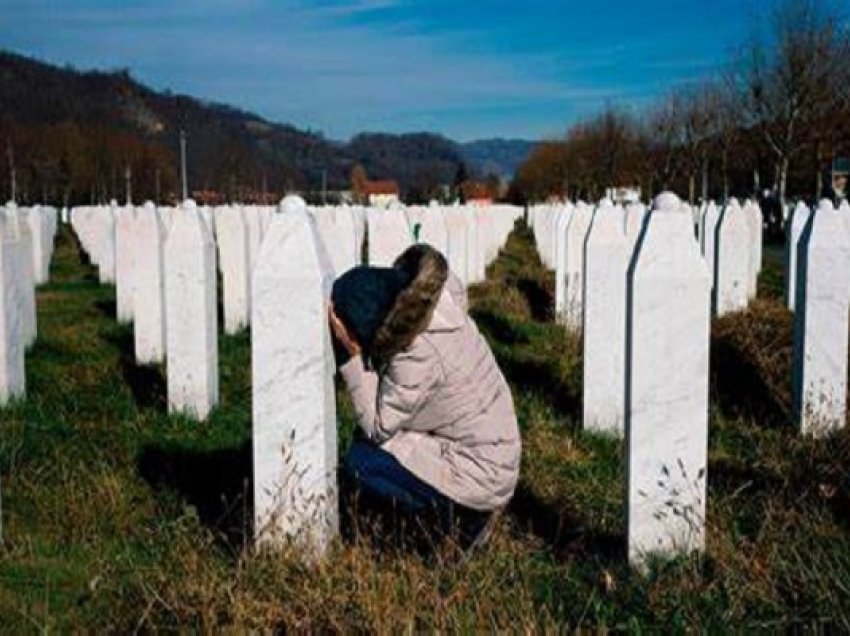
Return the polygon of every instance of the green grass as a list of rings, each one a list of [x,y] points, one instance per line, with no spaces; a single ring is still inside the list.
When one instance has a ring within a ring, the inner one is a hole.
[[[250,355],[248,334],[220,339],[222,405],[204,425],[165,414],[164,369],[137,369],[132,363],[131,329],[114,324],[112,288],[99,285],[67,231],[60,234],[50,284],[39,290],[39,342],[27,358],[28,399],[0,412],[0,463],[5,541],[0,549],[0,629],[5,632],[160,629],[285,628],[302,631],[539,630],[574,627],[643,631],[850,630],[850,437],[844,432],[824,441],[801,440],[789,423],[790,317],[770,289],[781,289],[781,272],[771,260],[760,284],[762,299],[749,311],[715,322],[712,339],[712,401],[709,474],[708,550],[705,557],[653,564],[646,578],[631,572],[624,563],[622,445],[615,439],[583,433],[577,423],[581,407],[581,342],[550,321],[553,280],[536,258],[528,231],[520,225],[488,273],[488,281],[471,291],[471,311],[491,344],[514,389],[524,439],[523,476],[510,512],[487,548],[464,561],[448,548],[429,558],[376,548],[367,533],[333,548],[331,559],[310,569],[291,550],[275,555],[251,552],[247,540],[250,464]],[[340,450],[344,452],[353,426],[350,404],[340,391]]]

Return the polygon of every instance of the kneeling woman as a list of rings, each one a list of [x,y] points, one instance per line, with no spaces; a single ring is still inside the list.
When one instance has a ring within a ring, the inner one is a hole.
[[[465,290],[459,280],[450,273],[445,258],[430,246],[416,245],[401,255],[392,268],[358,267],[342,275],[333,286],[330,319],[338,350],[342,349],[341,373],[350,392],[361,434],[355,439],[344,464],[345,478],[356,486],[359,501],[369,509],[434,527],[440,534],[455,529],[460,542],[467,544],[481,537],[493,512],[503,507],[513,495],[519,473],[521,444],[511,392],[487,344],[467,314]]]

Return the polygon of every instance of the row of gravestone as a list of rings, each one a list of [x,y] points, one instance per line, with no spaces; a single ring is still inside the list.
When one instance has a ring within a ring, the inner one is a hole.
[[[709,315],[743,308],[755,294],[755,280],[761,265],[761,215],[755,203],[742,206],[731,200],[720,213],[711,204],[695,213],[668,192],[658,198],[650,212],[636,205],[623,210],[604,200],[599,206],[539,207],[530,212],[543,262],[566,262],[581,269],[577,276],[582,291],[569,297],[581,301],[580,314],[567,312],[567,324],[582,327],[584,375],[583,427],[625,436],[628,491],[627,510],[630,559],[639,563],[647,552],[701,549],[704,529],[707,416]],[[846,425],[846,393],[850,296],[850,208],[843,214],[824,201],[816,213],[801,212],[797,262],[794,375],[795,415],[802,431],[819,435]]]
[[[35,287],[48,281],[58,217],[56,209],[47,206],[19,207],[12,202],[0,209],[0,406],[7,404],[12,399],[24,397],[26,391],[25,350],[34,344],[37,336],[37,325]]]
[[[654,201],[651,211],[636,203],[624,209],[604,199],[597,207],[584,204],[534,207],[529,213],[541,258],[548,267],[556,269],[558,316],[569,328],[583,332],[584,398],[584,428],[625,436],[627,546],[630,563],[641,567],[647,555],[686,552],[703,549],[705,538],[709,337],[712,280],[695,237],[692,213],[674,194],[664,193]]]
[[[167,361],[166,371],[169,408],[204,419],[218,401],[216,287],[216,243],[224,298],[225,322],[231,305],[239,308],[237,325],[251,324],[255,527],[258,540],[278,544],[283,538],[300,537],[322,548],[336,533],[336,417],[333,355],[327,323],[327,301],[335,273],[359,263],[364,240],[368,240],[369,261],[374,264],[388,264],[415,240],[456,245],[457,263],[480,262],[480,269],[494,258],[521,211],[516,208],[436,208],[357,211],[351,208],[308,208],[298,197],[287,197],[276,214],[265,208],[229,206],[212,210],[209,215],[189,201],[177,209],[99,207],[73,209],[70,221],[105,282],[117,282],[116,296],[128,277],[133,305],[126,312],[134,321],[137,360],[142,363]],[[252,252],[248,216],[259,216],[257,250]],[[474,244],[468,239],[472,226],[478,227]],[[454,237],[456,228],[463,228],[461,244]],[[242,295],[232,295],[238,277]],[[459,274],[470,281],[469,271]],[[467,257],[473,251],[482,256]]]
[[[393,208],[386,210],[340,207],[311,208],[335,271],[342,272],[360,263],[367,229],[369,237],[367,260],[374,265],[388,265],[403,249],[417,241],[429,243],[447,255],[451,266],[460,279],[469,284],[483,280],[485,265],[492,260],[521,212],[519,208],[504,206],[488,208],[431,206],[423,208]],[[74,208],[72,222],[84,248],[98,268],[101,282],[116,284],[116,309],[118,322],[128,323],[134,320],[135,281],[133,275],[137,248],[147,245],[159,233],[150,223],[152,204],[139,208],[113,206]],[[270,207],[232,205],[214,208],[202,207],[197,210],[216,240],[223,289],[224,329],[227,334],[235,334],[250,323],[250,276],[274,208]],[[157,208],[156,213],[166,236],[174,216],[174,208]],[[165,354],[158,347],[154,353],[141,353],[139,362],[160,362]],[[137,220],[145,216],[146,227],[141,230],[148,235],[141,242],[137,234]]]
[[[762,263],[762,213],[756,202],[748,201],[742,206],[732,198],[721,210],[713,202],[696,209],[682,202],[683,211],[692,215],[695,235],[710,272],[712,287],[712,311],[716,316],[746,308],[756,294],[756,286]],[[618,225],[630,252],[634,252],[648,210],[642,203],[633,203],[624,208],[604,199],[597,207],[584,203],[535,207],[529,212],[539,252],[544,263],[556,272],[555,312],[558,319],[570,328],[579,329],[583,326],[583,314],[586,243],[593,218],[598,207],[612,208],[618,219]],[[724,256],[715,258],[716,253]]]

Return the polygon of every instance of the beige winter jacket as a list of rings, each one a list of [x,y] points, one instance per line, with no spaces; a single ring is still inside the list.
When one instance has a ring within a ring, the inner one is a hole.
[[[375,353],[380,374],[367,370],[359,355],[340,368],[352,397],[358,423],[367,436],[397,458],[412,473],[458,503],[476,510],[491,510],[505,504],[513,495],[519,475],[521,444],[511,392],[487,344],[466,312],[466,294],[458,279],[450,275],[443,256],[430,248],[415,251],[402,266],[410,268],[415,277],[409,289],[402,293],[376,338]]]

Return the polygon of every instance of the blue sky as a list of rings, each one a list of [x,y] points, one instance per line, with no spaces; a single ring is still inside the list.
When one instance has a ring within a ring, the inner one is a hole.
[[[129,68],[135,77],[154,87],[233,104],[273,120],[321,131],[331,138],[346,139],[358,131],[434,131],[462,140],[499,136],[535,139],[560,135],[571,123],[611,102],[637,110],[671,87],[715,74],[751,31],[754,19],[769,12],[773,0],[609,0],[602,2],[559,0],[171,0],[108,2],[101,0],[1,0],[0,9],[1,46],[54,63],[68,63],[81,68]]]

